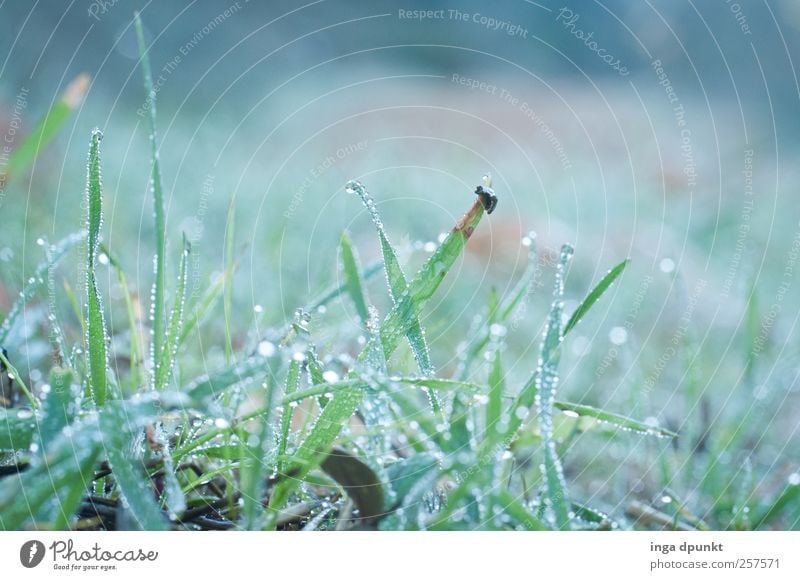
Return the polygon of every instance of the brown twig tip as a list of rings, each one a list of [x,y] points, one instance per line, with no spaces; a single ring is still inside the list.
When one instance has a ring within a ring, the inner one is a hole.
[[[498,201],[491,188],[485,187],[479,185],[476,188],[475,192],[483,206],[487,214],[491,214],[497,206]]]

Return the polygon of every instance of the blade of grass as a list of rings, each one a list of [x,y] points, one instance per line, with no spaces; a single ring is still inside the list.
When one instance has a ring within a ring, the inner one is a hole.
[[[660,427],[647,424],[628,417],[591,406],[561,401],[554,401],[554,407],[570,415],[584,417],[591,417],[601,422],[613,425],[627,431],[632,431],[644,435],[652,435],[667,438],[677,437],[677,433],[665,428]]]
[[[415,318],[439,286],[444,277],[460,255],[465,245],[483,216],[484,210],[482,203],[478,199],[457,224],[435,252],[422,267],[413,281],[381,325],[380,335],[385,357],[391,356]],[[356,388],[341,391],[328,402],[308,435],[302,442],[293,456],[301,462],[296,476],[279,483],[271,495],[268,528],[274,528],[279,510],[283,508],[291,492],[308,472],[319,463],[342,429],[356,410],[362,399],[362,392]],[[368,356],[372,346],[368,344],[359,358]]]
[[[14,150],[9,157],[6,176],[0,175],[0,181],[4,181],[11,176],[20,174],[27,170],[35,161],[40,153],[55,137],[71,114],[82,102],[91,82],[91,77],[84,72],[71,81],[59,99],[36,126]]]
[[[558,365],[563,334],[562,324],[564,283],[567,267],[574,251],[570,245],[563,245],[557,269],[553,299],[542,341],[539,362],[536,374],[536,384],[539,427],[543,438],[544,458],[544,472],[546,487],[545,502],[547,511],[551,511],[555,526],[559,529],[569,529],[571,524],[570,505],[567,498],[566,487],[563,471],[554,440],[552,414],[557,387],[559,382]]]
[[[598,283],[587,295],[573,313],[565,326],[563,334],[567,335],[599,299],[620,275],[629,263],[631,259],[625,259],[610,270],[606,274]]]
[[[138,12],[135,15],[135,24],[147,104],[151,149],[151,168],[150,189],[153,195],[156,244],[154,260],[154,280],[151,309],[152,315],[152,335],[151,348],[153,373],[157,374],[161,355],[165,321],[165,278],[166,242],[165,217],[162,184],[159,160],[156,127],[156,92],[153,85],[149,55],[149,50],[146,44],[141,19]]]
[[[369,213],[379,238],[388,288],[394,305],[398,302],[404,293],[408,292],[408,284],[394,249],[387,237],[374,200],[364,186],[359,181],[351,181],[346,185],[345,190],[358,196]],[[419,319],[411,321],[407,336],[408,340],[421,371],[425,375],[433,373],[428,347]],[[434,393],[431,403],[436,413],[440,413],[440,405]]]
[[[91,480],[93,470],[101,451],[101,446],[96,435],[98,428],[97,416],[91,416],[59,434],[46,450],[42,449],[32,458],[30,468],[20,475],[4,478],[0,484],[0,528],[11,531],[42,525],[49,529],[67,529],[81,497],[85,494]]]
[[[23,311],[25,306],[46,283],[48,271],[55,267],[67,253],[71,249],[86,239],[86,232],[80,232],[66,237],[50,248],[47,258],[37,266],[34,274],[25,286],[17,299],[11,307],[6,317],[0,326],[0,344],[5,343],[17,319]]]
[[[793,510],[797,513],[800,502],[800,484],[791,479],[779,494],[773,499],[771,503],[760,512],[753,520],[752,529],[757,530],[762,528],[789,512]],[[788,529],[796,530],[800,524],[800,520],[796,519],[793,521],[790,520],[791,525]]]
[[[188,271],[187,264],[190,251],[190,246],[185,234],[182,241],[182,250],[176,291],[166,335],[160,356],[160,362],[156,370],[156,376],[155,387],[157,391],[163,391],[169,384],[174,366],[183,324],[185,302]]]
[[[71,423],[77,414],[78,406],[75,401],[75,394],[71,391],[75,380],[74,372],[69,369],[53,368],[50,373],[49,380],[50,389],[43,402],[41,422],[39,422],[38,439],[40,447],[46,451],[65,426]]]
[[[282,456],[286,454],[288,444],[288,440],[294,408],[298,404],[294,401],[283,403],[282,408],[280,437],[278,443],[278,456]],[[301,372],[301,367],[298,361],[292,360],[290,364],[286,379],[284,390],[284,399],[288,398],[298,389]],[[285,466],[280,464],[279,471]]]
[[[87,182],[88,217],[87,294],[87,327],[86,344],[88,380],[87,385],[89,390],[87,394],[99,408],[105,404],[108,393],[107,359],[107,332],[102,303],[99,292],[95,268],[98,254],[100,230],[102,223],[102,190],[100,160],[100,142],[103,136],[99,130],[95,129],[92,134],[89,156]]]
[[[340,242],[340,248],[342,264],[344,276],[344,283],[349,295],[355,306],[357,314],[364,325],[369,318],[367,303],[362,281],[359,261],[354,249],[348,233],[345,231],[342,235]]]
[[[130,335],[130,373],[132,385],[134,390],[145,384],[146,378],[141,367],[143,362],[144,342],[137,320],[136,308],[135,308],[132,295],[123,269],[120,262],[115,258],[102,243],[99,250],[108,258],[109,264],[114,269],[117,274],[117,281],[123,292]]]
[[[28,400],[32,408],[37,409],[39,406],[39,402],[23,381],[17,369],[9,360],[6,356],[1,347],[0,348],[0,359],[9,375],[13,377],[15,383],[23,393]]]
[[[33,440],[37,425],[34,413],[27,410],[23,411],[8,409],[0,407],[0,453],[5,452],[14,452],[20,450],[28,449]]]

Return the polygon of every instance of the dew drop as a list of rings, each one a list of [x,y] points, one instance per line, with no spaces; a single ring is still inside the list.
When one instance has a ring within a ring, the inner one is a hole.
[[[659,269],[664,273],[670,273],[674,271],[676,266],[675,262],[670,258],[665,258],[660,261],[659,265]]]
[[[614,326],[609,332],[609,340],[615,345],[619,346],[625,344],[627,340],[628,335],[627,331],[624,327],[618,326]]]
[[[257,347],[258,355],[265,357],[269,357],[273,356],[276,352],[276,346],[272,342],[264,340],[260,342]]]

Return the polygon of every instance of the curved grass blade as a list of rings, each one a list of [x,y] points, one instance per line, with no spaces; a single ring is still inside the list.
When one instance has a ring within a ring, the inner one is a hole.
[[[422,267],[404,294],[384,320],[380,328],[380,338],[385,356],[390,357],[422,308],[434,293],[449,270],[455,262],[484,214],[483,204],[478,199],[457,224],[435,252]],[[274,528],[279,510],[284,506],[291,492],[309,471],[319,463],[342,429],[361,403],[363,394],[359,388],[341,390],[332,400],[327,403],[308,436],[302,442],[293,457],[298,461],[298,473],[295,477],[281,481],[275,488],[270,498],[270,511],[267,527]],[[372,346],[368,344],[359,356],[360,361],[369,355]]]
[[[387,283],[392,300],[395,305],[408,290],[408,284],[394,249],[390,243],[384,229],[383,224],[373,199],[364,186],[359,181],[349,181],[345,188],[347,192],[357,194],[369,213],[378,235],[380,243]],[[424,374],[432,374],[433,370],[424,333],[418,318],[411,323],[406,336],[408,340],[421,371]],[[435,412],[438,412],[439,405],[434,394],[431,402]]]
[[[83,73],[70,82],[57,103],[47,112],[45,116],[14,150],[8,160],[7,171],[5,175],[0,174],[0,182],[4,182],[11,176],[20,174],[27,170],[35,161],[40,153],[54,138],[72,113],[81,103],[89,87],[91,80],[89,74]]]
[[[551,512],[557,529],[569,529],[571,520],[570,513],[570,505],[566,492],[566,484],[554,439],[552,414],[557,387],[559,382],[558,365],[563,334],[562,324],[564,284],[566,270],[573,253],[572,246],[565,244],[562,248],[557,270],[553,299],[542,341],[539,363],[536,373],[536,401],[538,410],[539,426],[542,435],[544,452],[544,474],[546,487],[545,500],[546,513]]]
[[[99,293],[95,268],[98,254],[100,230],[102,223],[102,190],[100,160],[100,142],[103,136],[99,130],[95,129],[92,134],[89,155],[87,182],[88,212],[87,299],[87,334],[86,339],[87,349],[87,379],[88,395],[99,408],[105,404],[108,393],[107,359],[107,332],[101,299]]]
[[[0,326],[0,344],[5,342],[17,319],[23,311],[25,306],[35,295],[37,291],[47,283],[47,273],[58,264],[68,251],[83,241],[86,237],[86,232],[79,232],[66,237],[50,248],[47,258],[37,266],[34,274],[10,309],[8,314]]]
[[[554,407],[569,415],[581,417],[591,417],[601,422],[613,425],[627,431],[632,431],[644,435],[650,435],[667,438],[677,437],[677,433],[665,428],[649,425],[631,418],[591,406],[560,401],[554,401]]]
[[[187,263],[190,250],[190,245],[184,234],[176,292],[165,339],[160,356],[160,363],[157,368],[155,386],[157,391],[163,391],[169,383],[174,365],[182,329],[186,296],[187,276]]]
[[[344,284],[355,306],[357,313],[363,324],[370,318],[367,307],[367,300],[365,296],[360,270],[359,262],[351,241],[347,232],[343,232],[340,242],[340,247],[344,277],[345,280]]]
[[[153,195],[156,243],[156,249],[154,259],[154,280],[151,309],[152,315],[152,335],[151,348],[153,372],[158,372],[164,334],[165,316],[165,271],[166,249],[165,217],[156,128],[156,92],[153,85],[149,55],[149,50],[146,45],[141,19],[138,12],[135,15],[135,24],[146,97],[151,145],[151,171],[150,188]]]
[[[567,335],[599,299],[620,275],[629,263],[631,259],[625,259],[610,270],[606,274],[588,294],[572,314],[565,327],[563,334]]]

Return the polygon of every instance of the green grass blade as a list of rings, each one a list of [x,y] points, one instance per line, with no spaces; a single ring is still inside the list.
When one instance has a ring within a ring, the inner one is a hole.
[[[6,317],[0,325],[0,344],[5,343],[16,321],[24,310],[25,306],[47,282],[47,273],[60,262],[63,257],[73,248],[86,239],[86,232],[80,232],[66,237],[50,248],[48,257],[38,265],[32,278],[24,287],[18,298],[11,307]]]
[[[135,15],[135,25],[147,103],[151,148],[151,171],[150,188],[153,196],[156,243],[156,249],[154,259],[154,280],[151,309],[152,315],[152,336],[151,347],[153,372],[157,374],[161,355],[165,321],[165,279],[166,241],[165,218],[162,183],[158,153],[156,126],[156,92],[153,85],[148,49],[146,45],[141,19],[137,11]]]
[[[183,391],[195,402],[201,404],[209,399],[220,395],[232,387],[254,378],[262,376],[267,365],[267,358],[258,356],[254,356],[218,372],[200,377],[191,382]]]
[[[36,432],[37,425],[35,417],[33,413],[27,410],[22,411],[0,407],[0,453],[7,452],[12,452],[29,448]]]
[[[100,160],[100,143],[103,134],[96,128],[92,134],[89,156],[87,184],[88,210],[87,299],[87,330],[86,343],[88,380],[87,385],[89,390],[87,394],[99,408],[105,404],[108,393],[107,358],[107,339],[108,335],[95,271],[99,246],[99,239],[103,216],[102,211],[102,190]]]
[[[46,451],[52,441],[56,439],[64,427],[72,422],[77,414],[78,406],[75,401],[76,393],[72,392],[75,377],[73,371],[69,369],[53,368],[50,373],[49,382],[50,389],[42,404],[42,417],[39,423],[38,438],[40,447]]]
[[[0,529],[15,530],[41,525],[48,529],[67,529],[80,500],[87,490],[91,481],[93,470],[102,449],[97,437],[98,425],[96,418],[92,416],[74,425],[72,429],[64,430],[46,449],[42,449],[32,458],[30,467],[20,475],[4,478],[0,484]]]
[[[91,79],[88,74],[83,73],[74,79],[67,87],[61,97],[46,114],[45,116],[14,150],[8,159],[7,176],[12,176],[20,174],[27,170],[35,161],[40,153],[55,137],[71,114],[81,103],[89,87]],[[6,176],[0,175],[0,181],[5,181]]]
[[[411,385],[434,391],[475,393],[480,392],[481,388],[478,384],[448,379],[442,379],[431,377],[390,377],[390,382],[394,383]]]
[[[160,531],[168,529],[166,518],[155,497],[155,490],[138,452],[132,445],[139,426],[130,424],[129,419],[118,407],[109,407],[102,419],[104,449],[117,487],[131,515],[132,519],[140,529],[148,531]]]
[[[458,257],[484,214],[483,204],[478,199],[455,226],[436,251],[422,267],[404,294],[380,326],[380,335],[385,356],[391,356],[420,310],[435,292]],[[300,445],[294,455],[298,463],[298,475],[277,485],[270,499],[270,519],[267,527],[274,527],[278,510],[284,506],[291,492],[309,470],[319,464],[324,455],[331,447],[337,436],[361,403],[363,395],[359,388],[341,390],[325,407],[308,435]],[[368,343],[360,357],[368,357],[371,347]]]
[[[503,395],[505,391],[505,382],[502,365],[500,351],[498,348],[494,353],[492,366],[489,377],[489,392],[485,418],[485,428],[487,432],[496,432],[502,418],[502,411]]]
[[[294,407],[298,406],[296,401],[291,401],[282,404],[281,429],[277,454],[281,456],[285,455],[288,445],[288,441]],[[289,397],[298,390],[301,373],[301,367],[298,361],[292,360],[290,364],[286,379],[284,390],[284,399]]]
[[[625,259],[610,270],[606,274],[588,294],[572,314],[565,327],[563,334],[567,335],[599,299],[620,275],[629,263],[631,259]]]
[[[677,433],[665,428],[650,425],[622,415],[600,409],[592,406],[561,401],[554,401],[554,407],[569,415],[583,417],[591,417],[601,422],[613,425],[627,431],[632,431],[644,435],[650,435],[668,438],[677,437]]]
[[[325,457],[342,428],[349,421],[362,399],[362,392],[358,389],[350,389],[341,391],[330,401],[326,405],[317,419],[310,433],[304,440],[292,457],[292,464],[295,468],[295,472],[291,478],[286,478],[276,485],[270,497],[267,528],[274,528],[277,518],[278,510],[282,509],[292,491],[312,468],[317,466]]]
[[[343,232],[340,242],[340,248],[344,279],[344,283],[348,293],[353,302],[361,322],[365,324],[369,318],[369,314],[367,306],[367,301],[364,290],[359,261],[349,236],[347,232]]]
[[[573,253],[572,247],[564,244],[557,268],[553,302],[548,316],[541,347],[539,363],[536,374],[536,384],[539,427],[542,435],[544,451],[544,473],[546,486],[545,503],[548,512],[552,512],[553,522],[558,529],[569,529],[571,520],[570,513],[570,504],[567,498],[566,487],[563,471],[554,440],[552,414],[557,388],[559,382],[558,365],[563,334],[562,324],[564,284],[566,270]]]
[[[408,284],[394,249],[386,235],[383,224],[374,201],[364,185],[357,181],[349,181],[345,188],[346,191],[356,193],[369,213],[378,235],[380,243],[387,283],[392,300],[395,305],[408,290]],[[425,336],[418,318],[411,323],[407,333],[407,338],[422,373],[427,375],[434,373]],[[431,403],[434,407],[434,411],[438,412],[439,405],[434,393]]]
[[[162,348],[160,363],[157,368],[155,386],[157,391],[163,391],[169,384],[179,345],[179,339],[181,335],[184,316],[188,270],[187,264],[190,251],[190,245],[184,234],[176,291],[166,335]]]
[[[761,511],[753,520],[752,529],[757,530],[762,528],[779,518],[793,512],[797,518],[800,514],[800,485],[795,481],[790,481],[768,506]],[[800,519],[788,520],[790,527],[780,529],[788,529],[797,530],[800,523]]]
[[[548,526],[522,504],[508,490],[501,488],[496,492],[494,500],[500,507],[503,511],[503,513],[508,515],[516,526],[528,531],[540,531],[549,530]]]
[[[123,293],[125,304],[130,336],[130,381],[134,391],[147,382],[142,369],[144,351],[144,343],[137,320],[136,310],[128,281],[121,264],[102,243],[99,250],[107,256],[110,266],[117,272],[117,281]]]

